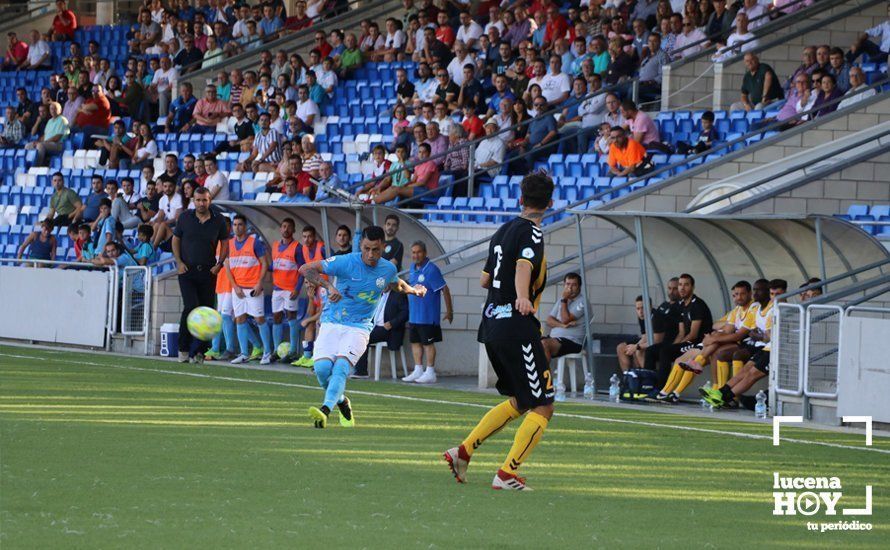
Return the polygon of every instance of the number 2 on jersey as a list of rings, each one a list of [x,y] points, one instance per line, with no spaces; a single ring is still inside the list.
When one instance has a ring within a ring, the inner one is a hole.
[[[492,288],[501,288],[501,283],[498,278],[498,274],[500,269],[503,256],[503,251],[501,245],[496,245],[493,249],[493,251],[496,255],[496,264],[493,271],[492,280]]]

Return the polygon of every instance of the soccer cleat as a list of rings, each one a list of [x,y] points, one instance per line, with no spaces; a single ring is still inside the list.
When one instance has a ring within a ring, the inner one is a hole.
[[[444,452],[443,456],[444,460],[448,463],[449,467],[457,482],[462,483],[466,483],[467,481],[466,474],[469,461],[465,460],[460,457],[460,447],[454,447]]]
[[[354,373],[349,376],[350,379],[369,379],[369,375],[366,373]]]
[[[516,490],[520,491],[524,490],[531,491],[532,489],[525,484],[525,479],[500,469],[499,469],[492,482],[492,488],[498,490]]]
[[[184,352],[180,351],[179,353],[178,351],[178,362],[181,363],[188,363],[190,362],[190,358],[188,352]]]
[[[206,354],[204,354],[204,359],[209,361],[221,359],[221,353],[213,350],[208,350]]]
[[[401,379],[404,382],[414,382],[424,374],[423,367],[419,366],[415,366],[415,368],[413,372],[407,376],[406,376]]]
[[[679,402],[679,396],[674,392],[670,392],[664,400],[664,402],[672,404],[675,404]]]
[[[435,371],[431,368],[427,368],[425,372],[421,376],[417,378],[414,382],[418,384],[433,384],[437,382],[437,377]]]
[[[679,364],[680,368],[686,371],[692,372],[697,375],[703,373],[703,368],[699,363],[695,361],[689,362],[680,362]]]
[[[342,427],[350,428],[355,426],[355,419],[350,400],[344,396],[344,402],[338,403],[339,413],[339,422]]]
[[[272,354],[270,353],[268,354],[263,354],[259,364],[262,365],[267,365],[271,363],[272,361]]]
[[[205,355],[200,353],[197,353],[191,360],[192,363],[199,365],[203,365],[203,364],[205,360]]]
[[[327,421],[328,417],[323,411],[316,407],[309,407],[308,411],[310,419],[314,422],[314,427],[321,429],[326,428]]]
[[[312,368],[314,365],[314,361],[310,357],[302,356],[299,359],[291,363],[290,365],[305,368]]]
[[[704,387],[699,388],[699,393],[707,403],[717,408],[723,407],[724,403],[722,393],[717,389],[709,388],[702,386]]]
[[[263,350],[260,348],[253,348],[250,355],[248,359],[248,361],[253,361],[261,359],[263,356]]]
[[[655,401],[660,402],[665,402],[669,399],[670,393],[666,394],[659,392],[654,398]]]
[[[247,363],[250,359],[247,356],[240,354],[232,360],[229,362],[232,364],[243,364]]]

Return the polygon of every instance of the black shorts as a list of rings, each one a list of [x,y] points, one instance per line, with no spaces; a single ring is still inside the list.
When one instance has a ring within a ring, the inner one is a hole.
[[[556,358],[566,355],[580,353],[583,348],[580,344],[567,338],[557,337],[558,338],[551,338],[555,340],[559,343],[559,350],[551,357]]]
[[[409,343],[419,343],[424,345],[428,345],[442,341],[442,333],[440,325],[428,324],[411,324],[409,331]]]
[[[488,357],[498,378],[496,388],[500,394],[515,398],[519,407],[523,409],[552,404],[555,393],[551,374],[541,340],[535,340],[527,343],[518,341],[488,342],[485,346]]]
[[[758,370],[765,374],[769,374],[770,360],[770,351],[760,349],[752,356],[750,360],[754,363],[754,367]]]
[[[749,343],[742,343],[739,347],[741,351],[747,351],[749,354],[749,359],[754,356],[761,351],[762,348],[758,347],[753,344]]]

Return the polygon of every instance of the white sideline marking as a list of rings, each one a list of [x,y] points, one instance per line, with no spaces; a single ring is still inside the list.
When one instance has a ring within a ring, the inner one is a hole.
[[[872,446],[872,423],[873,421],[872,416],[843,416],[842,421],[846,423],[865,423],[866,442],[866,446]]]
[[[202,378],[313,390],[320,390],[319,386],[264,380],[260,380],[160,369],[60,359],[54,359],[51,361],[80,365],[92,366]],[[773,440],[772,436],[687,426],[680,426],[655,422],[610,418],[568,413],[554,413],[559,417],[642,426],[714,434],[723,436],[727,435],[739,438],[762,440]],[[400,395],[358,390],[350,390],[350,394],[371,396],[373,397],[466,407],[489,409],[490,405]],[[890,455],[890,450],[856,446],[791,438],[781,438],[787,442],[863,451]],[[46,358],[40,357],[0,353],[4,357],[41,361],[46,361]]]

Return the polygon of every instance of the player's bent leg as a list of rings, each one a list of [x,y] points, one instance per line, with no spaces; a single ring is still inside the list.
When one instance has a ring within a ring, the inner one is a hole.
[[[526,414],[523,422],[518,429],[512,446],[503,464],[494,477],[491,488],[497,489],[518,490],[531,490],[525,483],[525,480],[517,475],[518,470],[523,462],[528,458],[541,439],[549,423],[549,419],[545,414],[552,415],[552,403],[542,407],[538,407]]]

